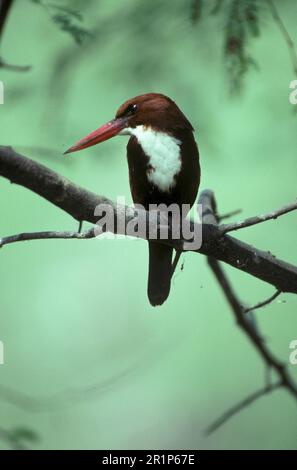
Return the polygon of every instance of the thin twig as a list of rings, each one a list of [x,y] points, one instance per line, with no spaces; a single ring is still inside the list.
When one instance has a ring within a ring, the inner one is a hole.
[[[251,217],[241,221],[229,224],[224,224],[220,226],[220,230],[222,235],[230,232],[262,223],[270,220],[275,219],[290,212],[297,210],[297,201],[286,205],[278,209],[266,214]]]
[[[18,72],[26,72],[31,70],[33,66],[29,65],[20,65],[10,64],[6,62],[2,59],[0,57],[0,68],[4,68],[9,71]]]
[[[36,232],[22,233],[10,236],[5,236],[7,237],[0,238],[0,248],[8,244],[25,241],[39,240],[44,239],[87,239],[94,238],[99,234],[96,234],[93,228],[84,232],[60,231],[50,231]]]
[[[242,212],[242,209],[237,209],[232,211],[231,211],[227,213],[220,215],[218,215],[218,221],[221,222],[221,221],[239,214]]]
[[[278,290],[274,293],[274,294],[267,299],[263,301],[258,303],[252,307],[245,308],[243,311],[243,313],[247,313],[263,307],[268,305],[269,304],[279,296],[282,292]]]
[[[293,70],[296,76],[297,76],[297,54],[294,42],[291,37],[280,15],[279,14],[277,9],[273,0],[267,0],[267,2],[270,8],[273,17],[276,23],[279,28],[281,33],[286,41],[289,52],[291,59]]]
[[[1,41],[7,20],[13,4],[13,0],[3,0],[1,1],[0,2],[0,41]],[[10,64],[5,61],[0,57],[0,68],[4,68],[7,70],[17,72],[26,72],[30,70],[32,66],[26,65],[24,66],[20,65]]]
[[[245,398],[230,408],[226,411],[218,418],[214,422],[210,424],[206,430],[206,434],[209,435],[214,432],[228,421],[234,416],[239,413],[244,409],[260,398],[268,394],[281,387],[281,382],[276,383],[276,384],[264,387],[265,388],[260,389],[249,395]]]
[[[2,0],[0,3],[0,39],[1,39],[7,19],[13,3],[13,0]]]

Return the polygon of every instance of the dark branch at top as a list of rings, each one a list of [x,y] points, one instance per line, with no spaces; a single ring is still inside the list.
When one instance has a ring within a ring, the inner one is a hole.
[[[13,4],[13,0],[3,0],[1,1],[0,2],[0,44],[2,38],[6,23]],[[30,70],[32,66],[26,65],[17,65],[8,63],[2,59],[1,55],[0,58],[0,68],[4,68],[7,70],[21,72],[25,72]]]
[[[0,3],[0,40],[1,40],[3,33],[6,21],[8,17],[8,15],[13,3],[13,0],[2,0]]]

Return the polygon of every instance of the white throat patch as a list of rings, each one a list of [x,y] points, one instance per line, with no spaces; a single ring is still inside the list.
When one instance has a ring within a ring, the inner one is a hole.
[[[179,172],[181,168],[180,147],[181,141],[166,133],[157,131],[151,128],[141,125],[134,128],[127,128],[122,131],[122,134],[128,134],[136,137],[144,152],[147,156],[152,169],[148,173],[148,179],[158,187],[162,191],[166,192],[175,185],[175,175]]]

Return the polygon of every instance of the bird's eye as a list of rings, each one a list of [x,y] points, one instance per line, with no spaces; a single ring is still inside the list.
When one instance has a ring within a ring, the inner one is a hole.
[[[135,104],[129,104],[125,111],[125,115],[133,115],[137,110],[137,105]]]

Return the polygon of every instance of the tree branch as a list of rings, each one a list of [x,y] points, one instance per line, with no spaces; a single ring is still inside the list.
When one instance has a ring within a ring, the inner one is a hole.
[[[13,0],[0,0],[0,43],[2,38],[6,23],[13,4]],[[31,70],[31,66],[27,65],[21,66],[23,65],[19,65],[9,64],[6,62],[0,57],[0,68],[4,68],[11,71],[21,72],[25,72]]]
[[[249,338],[267,366],[275,371],[279,375],[282,385],[289,390],[292,395],[297,399],[297,386],[289,374],[284,364],[277,359],[271,352],[256,329],[254,323],[252,323],[248,317],[244,315],[245,310],[234,292],[230,283],[220,264],[214,258],[208,258],[208,262],[215,276],[223,291],[225,296],[231,307],[238,325]]]
[[[0,238],[0,249],[5,245],[18,242],[24,241],[28,241],[46,239],[88,239],[93,238],[97,236],[93,228],[84,232],[60,231],[48,231],[38,232],[22,233],[15,235]]]
[[[293,70],[296,76],[297,76],[297,54],[295,46],[293,41],[280,15],[279,14],[277,9],[273,0],[267,0],[267,2],[271,11],[273,18],[285,40],[288,48],[293,68]]]
[[[133,208],[120,207],[110,200],[87,190],[75,184],[43,165],[19,154],[9,147],[0,146],[0,175],[8,179],[13,183],[18,184],[36,193],[69,214],[78,221],[87,221],[93,224],[97,224],[99,217],[94,214],[95,207],[102,204],[111,206],[116,214],[120,218],[124,216],[126,225],[139,215]],[[204,215],[202,247],[194,252],[211,256],[274,286],[278,291],[297,293],[297,267],[278,259],[271,254],[257,249],[228,235],[222,235],[219,227],[207,221],[206,214],[208,210],[212,215],[212,206],[214,197],[212,191],[206,190],[201,193],[200,202],[203,206]],[[173,246],[176,250],[183,251],[184,244],[187,240],[180,239],[176,240],[170,238],[159,242]],[[115,227],[114,233],[127,233],[126,228],[121,232],[119,227]],[[197,225],[193,221],[191,229],[198,231]],[[72,235],[66,238],[79,238]]]
[[[226,218],[230,218],[241,213],[242,211],[242,209],[237,209],[232,211],[231,211],[227,213],[221,215],[220,214],[218,219],[219,223],[223,220],[228,219]]]
[[[250,405],[258,399],[268,394],[281,387],[281,383],[276,383],[276,384],[264,387],[260,389],[249,395],[235,405],[230,408],[226,411],[210,425],[206,430],[206,435],[210,435],[222,426],[234,416]]]
[[[0,39],[1,39],[8,16],[13,3],[13,0],[2,0],[0,3]]]
[[[251,315],[244,314],[252,309],[245,309],[237,297],[219,262],[221,260],[231,265],[275,286],[277,291],[271,298],[258,304],[254,308],[266,305],[274,299],[281,292],[288,292],[297,293],[297,268],[253,247],[222,233],[221,228],[218,224],[219,216],[217,215],[216,204],[212,191],[206,190],[200,194],[199,202],[202,206],[202,216],[203,240],[201,248],[195,252],[206,255],[210,266],[230,305],[237,323],[253,345],[266,365],[266,370],[274,370],[279,379],[278,384],[272,385],[268,382],[265,387],[251,395],[229,410],[214,423],[210,427],[208,432],[215,430],[228,419],[261,396],[270,392],[281,386],[285,388],[297,399],[297,387],[284,364],[276,358],[265,343]],[[95,209],[98,204],[110,205],[117,215],[124,216],[126,224],[140,216],[133,208],[119,207],[107,198],[97,195],[78,186],[46,167],[17,153],[11,147],[0,147],[0,175],[8,179],[12,182],[23,186],[39,195],[69,214],[81,223],[83,220],[96,224],[98,218],[95,214]],[[53,231],[18,234],[0,239],[0,247],[6,244],[27,240],[55,238],[78,239],[86,239],[96,236],[94,228],[83,232]],[[169,244],[177,250],[176,263],[183,249],[185,240],[181,239],[176,240],[170,239],[156,241]],[[269,220],[285,213],[294,208],[290,205],[260,218]],[[118,227],[115,227],[115,233],[127,233],[125,225],[123,232],[118,232]],[[240,223],[243,228],[246,223]]]
[[[4,68],[7,70],[15,72],[26,72],[31,70],[33,66],[29,65],[22,65],[10,64],[6,62],[0,57],[0,68]]]
[[[274,294],[267,299],[258,303],[252,307],[245,308],[243,311],[245,314],[250,312],[268,305],[269,304],[278,297],[281,293],[281,291],[276,291]],[[0,247],[1,245],[1,240],[0,242]]]
[[[267,214],[265,214],[248,218],[242,221],[237,222],[228,224],[224,224],[220,226],[221,233],[223,234],[240,229],[252,226],[274,219],[274,220],[281,216],[293,211],[297,210],[297,201],[293,202],[282,207]]]
[[[226,299],[230,305],[237,324],[242,330],[255,348],[265,364],[267,370],[273,370],[278,377],[278,381],[275,385],[271,385],[267,380],[266,386],[249,396],[227,411],[207,429],[207,433],[211,433],[217,429],[233,416],[252,403],[258,398],[273,391],[277,388],[282,387],[286,389],[294,398],[297,402],[297,385],[289,373],[286,367],[270,350],[264,341],[262,336],[257,327],[255,321],[245,314],[252,309],[245,309],[235,293],[229,280],[223,269],[218,261],[212,257],[208,256],[208,263],[220,286],[224,294]],[[207,210],[202,212],[202,220],[215,225],[218,219],[216,204],[213,197],[209,202]],[[269,302],[262,302],[262,306]],[[256,308],[260,308],[259,304],[257,304]],[[274,298],[277,296],[274,293]]]

